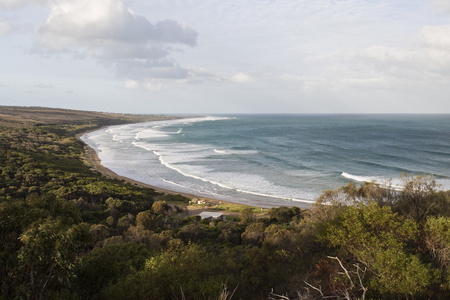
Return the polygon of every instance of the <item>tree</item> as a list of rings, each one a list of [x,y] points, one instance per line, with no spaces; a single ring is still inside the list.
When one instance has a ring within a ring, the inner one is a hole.
[[[152,211],[146,210],[148,211],[143,211],[138,213],[136,217],[136,225],[145,229],[153,229],[157,227],[158,223],[158,216],[154,213]]]
[[[102,224],[94,224],[90,226],[90,231],[95,237],[96,242],[99,242],[104,240],[110,236],[111,236],[111,230],[106,226]]]
[[[399,199],[396,205],[400,212],[405,215],[410,216],[418,222],[421,222],[425,216],[436,213],[436,209],[440,206],[439,199],[436,195],[437,184],[432,176],[421,175],[416,177],[404,175],[403,174],[402,179],[404,187],[402,191]]]
[[[420,260],[420,256],[408,251],[407,243],[415,242],[415,238],[418,230],[417,225],[413,220],[403,218],[392,212],[389,206],[381,207],[376,203],[370,202],[366,205],[351,206],[342,209],[340,216],[332,223],[328,227],[322,239],[329,242],[330,246],[338,247],[345,256],[341,257],[342,261],[349,260],[354,261],[370,270],[372,276],[368,277],[368,287],[387,295],[417,295],[424,291],[431,284],[433,272],[429,267]]]
[[[242,222],[250,222],[254,220],[255,220],[256,216],[253,210],[253,208],[247,207],[249,208],[245,208],[240,215]]]
[[[18,262],[24,278],[24,283],[26,283],[27,297],[32,295],[37,299],[43,299],[48,288],[59,289],[69,286],[69,281],[73,274],[73,267],[78,255],[83,252],[92,241],[92,237],[89,232],[89,224],[82,224],[70,226],[65,225],[60,219],[47,218],[45,221],[32,224],[28,229],[23,232],[19,238],[23,245],[18,253]]]
[[[144,270],[128,277],[107,289],[105,296],[108,299],[171,299],[175,298],[184,299],[217,299],[223,291],[224,284],[233,287],[237,286],[236,273],[235,265],[228,263],[231,262],[219,253],[214,253],[194,244],[189,244],[150,258],[146,261]]]
[[[133,274],[138,271],[144,268],[145,260],[149,257],[149,253],[144,245],[138,245],[134,243],[126,243],[107,246],[95,249],[78,261],[75,267],[75,272],[76,276],[74,282],[78,294],[84,299],[99,299],[104,289],[116,283],[121,279]]]
[[[279,223],[280,222],[284,223],[289,221],[296,213],[297,213],[301,214],[299,210],[291,209],[287,207],[283,206],[276,208],[272,208],[268,211],[268,215],[272,218],[276,219]]]
[[[259,222],[255,222],[246,227],[245,231],[241,236],[243,242],[247,244],[258,245],[262,245],[265,235],[265,231],[266,225],[263,223]]]
[[[157,214],[164,214],[168,209],[169,208],[166,202],[164,201],[156,201],[158,202],[154,202],[152,206],[152,211]]]
[[[446,267],[446,268],[450,266],[450,219],[443,217],[429,217],[426,221],[423,232],[423,241],[426,248],[431,254],[439,263],[442,267]]]
[[[450,296],[450,276],[449,272],[450,262],[450,218],[442,217],[428,217],[424,226],[422,237],[422,242],[426,250],[431,256],[440,268],[441,269],[440,278],[441,289],[447,290],[447,295]]]
[[[186,242],[192,241],[193,242],[199,242],[200,238],[201,238],[205,231],[204,230],[200,225],[196,224],[191,224],[184,226],[178,234],[179,238]]]

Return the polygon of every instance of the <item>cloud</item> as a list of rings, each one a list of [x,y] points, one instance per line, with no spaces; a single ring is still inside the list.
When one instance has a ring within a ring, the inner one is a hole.
[[[118,77],[122,77],[136,80],[143,79],[153,79],[157,78],[174,79],[182,79],[188,77],[188,70],[180,67],[178,63],[169,59],[164,58],[160,59],[148,60],[143,61],[135,60],[121,60],[116,63],[116,73]]]
[[[304,60],[306,67],[310,65],[320,66],[320,70],[307,76],[298,76],[292,75],[282,77],[286,81],[296,81],[302,84],[302,89],[306,92],[311,93],[323,90],[342,91],[379,91],[383,90],[400,91],[416,90],[432,86],[436,88],[447,86],[450,79],[450,25],[431,26],[426,25],[418,32],[410,44],[402,46],[395,46],[374,45],[366,48],[342,51],[308,58]]]
[[[378,69],[393,70],[395,67],[404,70],[408,69],[420,73],[427,71],[437,73],[446,73],[450,66],[450,52],[439,49],[430,48],[408,49],[389,47],[384,47],[378,46],[369,48],[359,55],[360,58],[372,63],[372,67]]]
[[[450,13],[450,1],[446,0],[438,0],[433,2],[433,6],[436,10],[441,11],[448,13]]]
[[[374,67],[392,71],[395,67],[399,70],[408,70],[415,73],[417,78],[426,79],[424,76],[432,77],[432,79],[436,79],[436,76],[445,77],[450,77],[450,25],[443,25],[439,26],[424,26],[417,35],[416,44],[412,45],[408,48],[390,47],[375,46],[364,50],[360,55],[360,58],[366,59],[372,63]]]
[[[0,3],[0,9],[14,9],[22,7],[28,5],[45,4],[49,1],[47,0],[1,0]]]
[[[36,86],[36,87],[46,89],[53,88],[53,86],[48,84],[41,83],[37,85]]]
[[[254,82],[254,80],[250,75],[245,73],[240,72],[235,74],[230,78],[231,83],[232,82],[237,83],[247,83]]]
[[[127,80],[124,85],[126,89],[135,89],[139,88],[140,85],[138,81],[132,80]]]
[[[427,46],[432,48],[445,50],[450,52],[450,25],[443,25],[439,26],[424,26],[419,34],[419,40]]]
[[[128,89],[137,89],[141,88],[147,90],[155,92],[159,91],[163,89],[163,83],[159,80],[143,80],[139,81],[131,80],[127,80],[125,83],[125,88]]]
[[[156,23],[154,33],[154,38],[160,42],[169,43],[181,43],[186,44],[193,47],[197,45],[197,36],[198,36],[197,32],[185,25],[172,20],[164,20]]]
[[[11,31],[12,29],[11,25],[5,22],[0,21],[0,36],[4,36],[8,35]]]
[[[172,20],[165,20],[153,24],[144,17],[135,13],[125,6],[124,2],[119,0],[83,0],[71,1],[66,0],[55,3],[45,23],[37,26],[35,46],[50,53],[55,52],[67,53],[77,57],[86,57],[93,58],[104,65],[111,66],[116,72],[117,77],[123,77],[135,80],[143,80],[151,78],[184,78],[189,73],[169,56],[172,49],[171,45],[183,45],[192,47],[196,45],[198,33],[188,26]]]

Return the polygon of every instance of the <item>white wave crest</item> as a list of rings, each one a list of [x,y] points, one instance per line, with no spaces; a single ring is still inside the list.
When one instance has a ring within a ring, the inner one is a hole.
[[[389,179],[379,176],[360,176],[354,175],[344,172],[340,175],[348,179],[350,179],[359,182],[373,182],[383,187],[386,187],[398,190],[401,190],[405,187],[401,184],[400,179]]]
[[[153,128],[143,130],[137,133],[136,132],[135,139],[138,140],[145,139],[149,139],[164,138],[169,137],[169,134],[166,133],[156,129],[156,128],[160,127],[158,126],[151,127]]]
[[[148,151],[153,151],[153,149],[147,146],[146,145],[146,144],[134,141],[133,140],[132,145],[133,145],[137,147],[141,148]]]
[[[233,154],[238,155],[251,155],[258,154],[259,152],[255,150],[222,150],[214,149],[214,152],[218,154],[225,155],[229,155]]]
[[[176,183],[175,182],[164,179],[162,179],[163,181],[172,185],[174,185],[185,189],[189,189],[188,187],[180,184]]]
[[[112,140],[115,141],[119,142],[123,142],[121,138],[120,140],[120,137],[116,135],[113,135]]]
[[[214,152],[218,154],[228,154],[228,152],[227,151],[214,149]]]
[[[160,163],[166,167],[173,170],[186,177],[192,178],[198,180],[220,187],[224,189],[231,190],[242,193],[265,197],[275,199],[280,199],[292,201],[310,203],[315,203],[309,200],[292,198],[283,196],[273,195],[268,194],[249,191],[229,186],[217,181],[212,180],[196,175],[188,173],[182,170],[182,169],[171,164],[166,161],[163,155],[155,151],[152,152],[158,156]],[[204,169],[202,173],[206,173]]]
[[[344,172],[340,175],[342,176],[349,179],[360,182],[370,182],[375,181],[375,182],[381,178],[379,177],[361,176],[354,175]]]

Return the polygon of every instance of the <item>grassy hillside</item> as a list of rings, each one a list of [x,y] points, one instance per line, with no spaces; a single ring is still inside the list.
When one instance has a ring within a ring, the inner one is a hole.
[[[243,209],[239,217],[229,221],[203,220],[197,217],[187,217],[183,206],[189,199],[179,195],[166,195],[149,188],[141,188],[116,179],[107,179],[83,163],[85,147],[75,136],[81,132],[107,125],[162,119],[164,116],[140,116],[38,108],[0,107],[0,299],[372,299],[450,299],[450,193],[439,191],[433,178],[425,176],[404,177],[404,191],[382,188],[373,183],[366,183],[360,186],[350,184],[334,191],[325,191],[311,210],[283,207],[270,209],[265,217],[256,218],[253,209]]]
[[[178,118],[173,116],[153,115],[146,115],[124,114],[97,112],[73,110],[38,107],[24,107],[0,106],[0,126],[7,127],[40,126],[38,125],[81,125],[94,124],[100,126],[112,125],[130,123],[171,119]]]

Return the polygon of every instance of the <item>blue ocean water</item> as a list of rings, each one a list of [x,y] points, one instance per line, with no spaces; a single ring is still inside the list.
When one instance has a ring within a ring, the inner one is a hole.
[[[375,180],[381,182],[391,178],[394,184],[401,184],[399,179],[400,173],[433,175],[444,190],[450,189],[450,115],[240,115],[236,116],[220,116],[114,126],[83,135],[82,139],[97,151],[103,165],[121,175],[162,188],[242,203],[267,207],[284,205],[291,206],[309,206],[324,190],[337,188],[351,181],[359,182]]]

